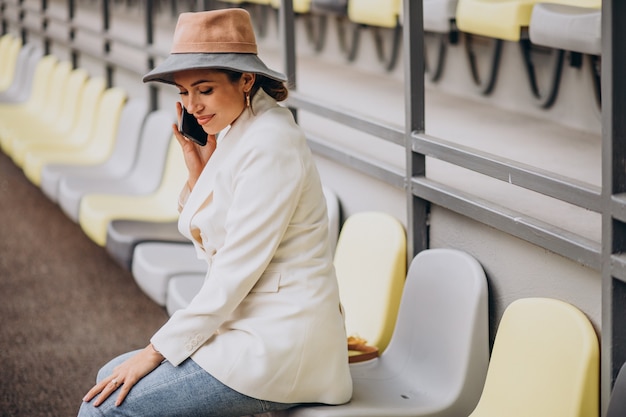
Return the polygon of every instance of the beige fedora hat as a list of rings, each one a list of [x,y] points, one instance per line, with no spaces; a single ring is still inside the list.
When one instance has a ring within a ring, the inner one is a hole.
[[[179,71],[195,69],[208,69],[213,68],[256,73],[280,81],[287,81],[285,75],[270,69],[264,64],[258,56],[256,40],[250,16],[246,10],[239,8],[228,8],[218,10],[184,13],[180,14],[175,30],[170,55],[161,63],[142,78],[144,82],[154,81],[174,84],[174,74]]]

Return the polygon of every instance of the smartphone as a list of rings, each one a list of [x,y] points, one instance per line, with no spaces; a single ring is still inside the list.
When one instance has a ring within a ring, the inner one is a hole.
[[[205,146],[207,142],[208,135],[198,123],[195,117],[191,114],[187,112],[183,105],[182,110],[182,114],[179,125],[179,130],[182,135],[201,146]]]

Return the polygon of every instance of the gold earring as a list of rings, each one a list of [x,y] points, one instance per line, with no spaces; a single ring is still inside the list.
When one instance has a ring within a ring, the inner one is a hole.
[[[249,108],[251,104],[250,103],[250,94],[248,93],[245,94],[246,103],[246,107],[248,107]]]

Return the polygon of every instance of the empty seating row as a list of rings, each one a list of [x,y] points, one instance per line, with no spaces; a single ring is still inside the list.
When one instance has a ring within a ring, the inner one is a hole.
[[[105,81],[98,77],[90,77],[84,69],[74,68],[68,63],[49,55],[32,62],[36,68],[31,79],[32,90],[30,95],[17,102],[9,101],[0,103],[0,136],[2,149],[24,172],[27,178],[40,187],[51,200],[56,201],[73,220],[79,223],[87,235],[100,245],[105,245],[107,224],[113,218],[136,218],[160,221],[173,221],[177,216],[176,202],[180,186],[185,180],[186,172],[180,150],[172,136],[171,127],[175,119],[173,113],[157,111],[147,115],[147,104],[139,100],[128,100],[125,91],[116,87],[105,88]]]
[[[557,299],[537,297],[514,300],[506,309],[497,327],[491,355],[488,346],[488,305],[487,280],[481,265],[466,253],[451,249],[431,249],[420,252],[412,261],[406,279],[396,323],[389,346],[378,358],[350,365],[355,389],[350,403],[337,406],[302,406],[283,412],[269,414],[275,417],[421,416],[435,417],[468,416],[472,417],[527,416],[595,417],[599,415],[599,343],[595,330],[586,316],[573,305]]]
[[[502,45],[504,41],[518,42],[532,97],[540,107],[548,108],[556,101],[565,54],[570,53],[570,66],[581,67],[581,55],[587,55],[593,80],[595,103],[600,104],[601,7],[601,0],[424,0],[423,5],[424,29],[427,35],[434,35],[437,39],[436,45],[426,44],[433,52],[426,54],[426,71],[432,81],[437,81],[443,73],[447,43],[456,43],[459,31],[465,35],[465,47],[471,76],[481,94],[488,95],[494,90],[500,65]],[[360,34],[364,28],[370,28],[374,36],[376,51],[380,60],[389,71],[394,68],[398,57],[403,21],[403,0],[392,0],[383,2],[375,0],[302,0],[293,2],[295,11],[317,21],[317,25],[307,24],[307,32],[316,50],[321,50],[324,44],[328,17],[334,17],[337,22],[338,43],[349,62],[357,58]],[[276,8],[280,6],[280,0],[221,0],[241,7],[250,4]],[[478,64],[482,57],[475,37],[482,37],[494,40],[487,58],[488,66]],[[552,57],[546,62],[540,58],[546,48],[551,52]],[[385,37],[381,30],[391,30],[392,35]],[[540,66],[548,67],[549,71],[538,70]],[[539,79],[548,77],[545,82]]]
[[[565,50],[577,54],[587,54],[594,57],[601,55],[601,0],[552,0],[548,2],[540,0],[513,0],[501,1],[479,0],[459,0],[456,15],[456,23],[459,29],[469,36],[466,46],[473,77],[483,94],[488,94],[494,89],[499,67],[500,53],[503,41],[519,42],[531,91],[540,106],[549,108],[554,102],[557,95]],[[549,85],[543,92],[539,87],[538,76],[532,56],[532,44],[551,48],[553,55]],[[479,74],[471,39],[472,35],[487,37],[495,40],[491,55],[491,64],[487,74]],[[599,72],[592,65],[596,88],[596,98],[599,98]],[[578,59],[574,58],[570,61],[573,65],[579,65]]]

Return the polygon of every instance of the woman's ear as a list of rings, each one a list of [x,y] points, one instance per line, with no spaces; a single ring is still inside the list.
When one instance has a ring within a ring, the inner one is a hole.
[[[241,79],[244,92],[250,92],[254,83],[256,79],[256,74],[252,73],[243,73]]]

